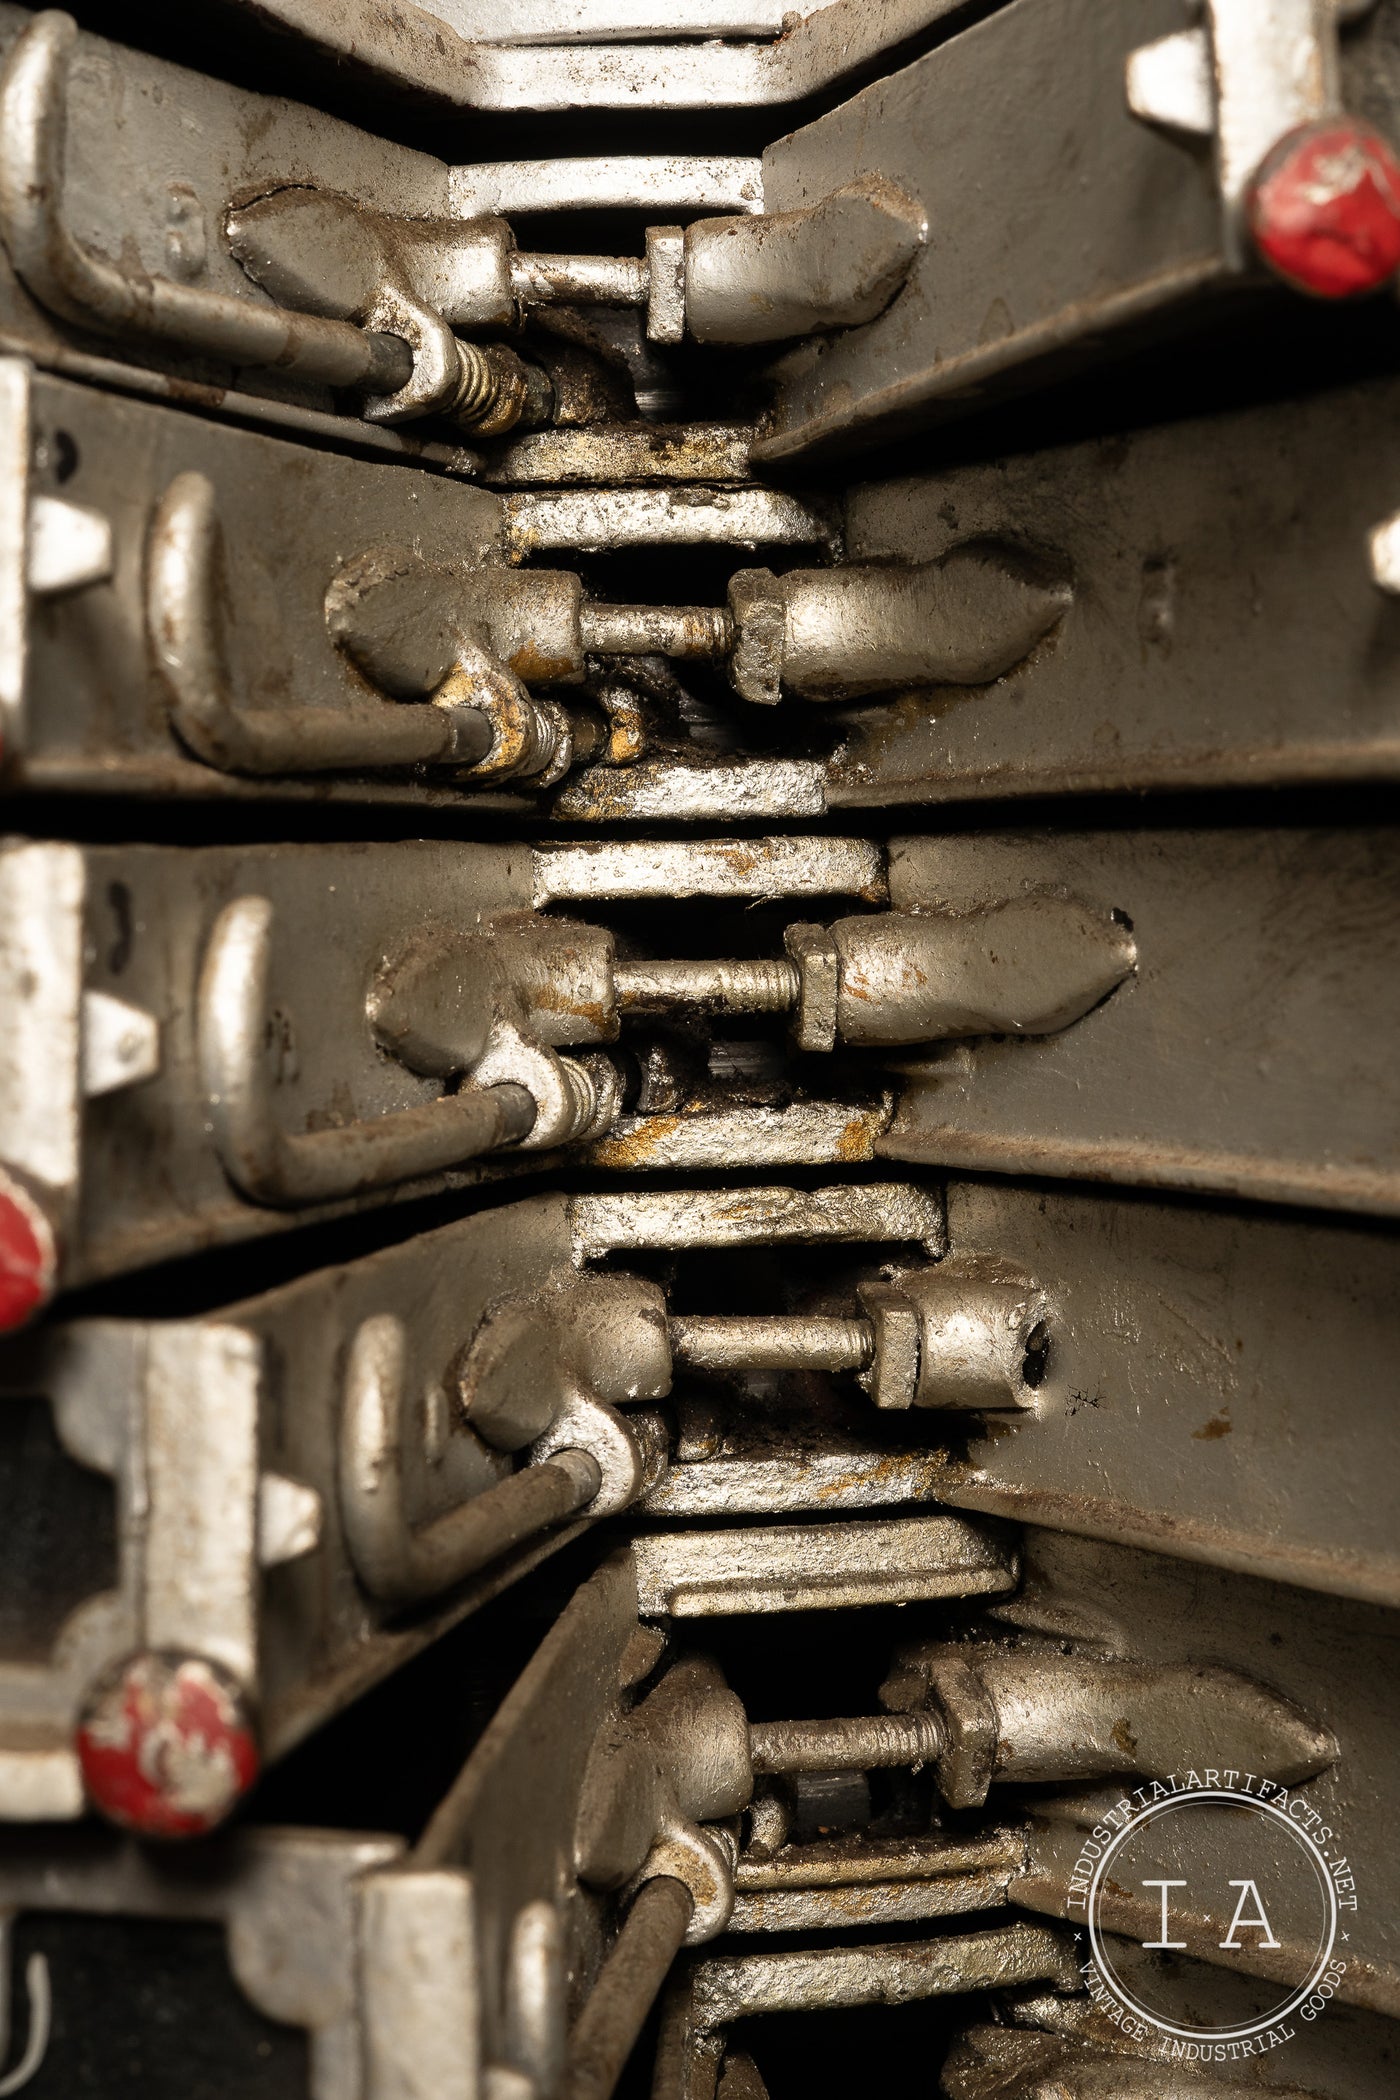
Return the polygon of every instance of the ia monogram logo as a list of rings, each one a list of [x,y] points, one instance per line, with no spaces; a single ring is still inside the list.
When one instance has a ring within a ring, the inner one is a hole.
[[[1067,1908],[1087,1925],[1089,1960],[1081,1966],[1099,2013],[1130,2039],[1172,2038],[1172,2058],[1225,2062],[1263,2053],[1297,2036],[1295,2021],[1313,2022],[1336,1993],[1348,1968],[1349,1926],[1356,1909],[1355,1878],[1332,1830],[1302,1794],[1246,1774],[1229,1773],[1227,1785],[1207,1784],[1195,1772],[1142,1786],[1107,1812],[1084,1841],[1071,1881]]]

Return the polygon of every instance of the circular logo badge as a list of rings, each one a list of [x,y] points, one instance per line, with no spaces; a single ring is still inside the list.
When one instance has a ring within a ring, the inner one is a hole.
[[[1278,2038],[1291,2018],[1314,2019],[1334,1995],[1346,1970],[1347,1914],[1355,1909],[1354,1877],[1329,1828],[1301,1794],[1255,1781],[1260,1791],[1203,1782],[1193,1773],[1145,1788],[1110,1811],[1082,1846],[1069,1905],[1084,1908],[1092,1967],[1091,1988],[1102,2009],[1129,2032],[1136,2021],[1182,2044],[1241,2044],[1267,2033]],[[1248,1991],[1185,1986],[1201,1962],[1248,1977]]]

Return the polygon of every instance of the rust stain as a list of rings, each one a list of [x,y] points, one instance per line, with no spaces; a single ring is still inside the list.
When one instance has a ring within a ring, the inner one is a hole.
[[[603,1038],[614,1033],[614,1015],[607,1002],[582,1000],[570,997],[567,988],[546,981],[534,993],[531,1003],[537,1011],[559,1014],[580,1021]]]
[[[869,1119],[863,1116],[857,1116],[848,1121],[837,1139],[835,1147],[835,1157],[844,1162],[867,1162],[873,1155],[873,1133]]]
[[[1220,1412],[1192,1434],[1193,1440],[1214,1440],[1231,1434],[1233,1426],[1228,1417],[1228,1404]]]
[[[627,1168],[649,1164],[668,1139],[681,1125],[683,1119],[678,1114],[652,1116],[642,1127],[629,1133],[604,1140],[596,1146],[592,1155],[595,1164],[611,1167]]]
[[[509,659],[510,668],[525,683],[546,683],[567,681],[574,677],[577,667],[566,658],[549,655],[543,652],[532,642],[526,641]]]
[[[1111,1731],[1112,1739],[1122,1753],[1130,1759],[1136,1756],[1138,1745],[1137,1739],[1132,1733],[1126,1719],[1121,1719],[1114,1724]]]
[[[915,1495],[931,1495],[943,1476],[943,1454],[936,1452],[912,1467],[909,1454],[884,1454],[873,1462],[863,1457],[855,1460],[848,1469],[820,1486],[818,1493],[818,1501],[836,1501],[847,1494],[873,1487],[903,1488],[907,1482]]]

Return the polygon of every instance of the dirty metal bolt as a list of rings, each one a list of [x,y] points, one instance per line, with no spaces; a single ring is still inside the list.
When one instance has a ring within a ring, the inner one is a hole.
[[[875,1405],[885,1409],[926,1408],[1001,1410],[1029,1406],[1047,1370],[1051,1338],[1047,1303],[1037,1286],[1025,1280],[1001,1281],[937,1268],[861,1285],[858,1292],[872,1329],[871,1368],[865,1382]]]
[[[785,960],[629,962],[616,965],[614,980],[620,1009],[690,1004],[722,1012],[790,1012],[794,1045],[802,1052],[829,1052],[837,1045],[895,1047],[956,1038],[1054,1033],[1081,1019],[1136,970],[1137,952],[1130,921],[1121,911],[1047,890],[1003,899],[967,911],[881,912],[843,919],[828,928],[800,922],[787,926]]]
[[[0,1333],[15,1331],[40,1311],[52,1295],[56,1284],[57,1252],[53,1230],[42,1210],[20,1183],[0,1169]]]
[[[673,1358],[679,1364],[706,1371],[817,1369],[835,1371],[863,1371],[869,1366],[875,1346],[875,1332],[870,1321],[829,1316],[777,1317],[675,1317],[668,1322]]]
[[[863,1771],[883,1767],[918,1766],[937,1759],[943,1744],[943,1725],[938,1714],[923,1712],[762,1723],[749,1726],[750,1752],[755,1775],[801,1772]]]
[[[686,316],[685,230],[678,226],[656,226],[647,228],[647,299],[646,332],[649,342],[661,344],[679,344],[684,340]]]
[[[501,345],[480,346],[455,338],[459,367],[450,397],[440,411],[462,429],[479,437],[499,436],[523,423],[529,428],[547,421],[553,409],[553,387],[546,374]]]
[[[609,2100],[656,1998],[684,1942],[694,1906],[691,1893],[683,1883],[666,1875],[646,1881],[633,1900],[627,1918],[568,2039],[568,2065],[560,2100]]]
[[[614,966],[613,979],[619,1011],[686,1005],[715,1013],[789,1012],[799,993],[798,969],[791,962],[773,959],[619,962]]]
[[[1400,267],[1400,163],[1385,140],[1370,127],[1348,116],[1309,123],[1287,134],[1266,157],[1251,183],[1246,208],[1249,228],[1261,258],[1292,287],[1321,298],[1337,299],[1360,296],[1380,288]]]
[[[711,659],[727,655],[733,640],[733,622],[725,607],[587,603],[581,608],[580,621],[584,651],[596,655],[660,655],[680,659]]]
[[[784,935],[784,946],[798,974],[799,986],[794,1008],[791,1037],[794,1049],[804,1053],[828,1053],[835,1048],[840,985],[840,957],[835,941],[825,927],[801,922],[790,925]]]
[[[91,1687],[78,1722],[76,1748],[87,1797],[108,1820],[147,1837],[181,1838],[203,1835],[225,1819],[258,1776],[259,1758],[248,1702],[238,1681],[218,1663],[179,1651],[142,1652],[117,1664]]]
[[[791,1832],[793,1817],[790,1803],[781,1791],[756,1791],[748,1812],[748,1841],[744,1851],[748,1861],[772,1859],[786,1844]]]
[[[694,1370],[724,1375],[743,1370],[857,1371],[876,1405],[884,1409],[945,1408],[992,1410],[1031,1406],[1031,1395],[1044,1379],[1050,1348],[1049,1306],[1034,1283],[978,1278],[936,1268],[858,1287],[866,1319],[831,1316],[677,1316],[667,1323],[673,1361]]]
[[[647,260],[637,257],[515,251],[508,259],[513,294],[524,305],[579,303],[594,305],[639,306],[647,302],[649,273]]]
[[[571,725],[563,710],[554,702],[531,695],[516,675],[477,649],[464,650],[462,658],[435,691],[432,704],[469,720],[474,716],[489,727],[488,748],[468,768],[469,777],[480,780],[530,779],[539,785],[550,785],[566,771],[572,759]]]

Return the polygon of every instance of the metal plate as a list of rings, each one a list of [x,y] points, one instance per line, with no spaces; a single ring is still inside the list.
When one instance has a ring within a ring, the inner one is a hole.
[[[960,542],[988,540],[1020,548],[1072,580],[1073,600],[1060,625],[1018,668],[987,686],[912,693],[844,715],[847,737],[828,774],[831,806],[1031,794],[1391,778],[1400,770],[1400,609],[1371,581],[1366,535],[1400,500],[1400,388],[1386,381],[857,490],[848,499],[848,549],[853,558],[928,562]]]
[[[1032,887],[1063,888],[1125,912],[1134,924],[1138,972],[1083,1020],[1053,1037],[988,1039],[910,1064],[895,1125],[879,1145],[883,1157],[951,1167],[1214,1190],[1258,1199],[1390,1213],[1400,1210],[1400,1105],[1395,1092],[1395,946],[1400,856],[1391,830],[1224,827],[1211,831],[1128,825],[1098,832],[1001,834],[901,840],[891,848],[891,899],[896,909],[956,909]]]

